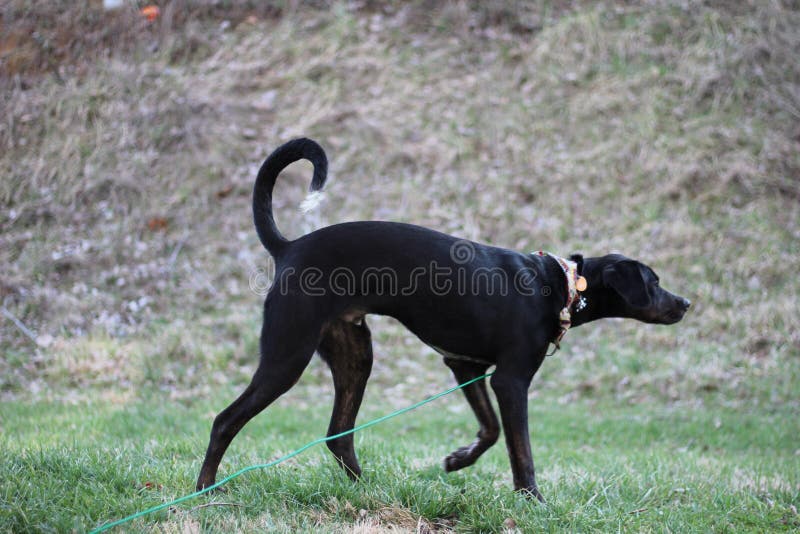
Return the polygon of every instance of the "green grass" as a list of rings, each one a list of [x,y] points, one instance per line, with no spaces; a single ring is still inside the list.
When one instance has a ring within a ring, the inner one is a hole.
[[[511,492],[509,465],[502,444],[495,446],[474,466],[454,474],[444,474],[439,461],[452,449],[471,440],[476,425],[458,393],[408,414],[364,431],[355,438],[365,475],[359,484],[351,484],[322,445],[269,470],[251,472],[229,483],[225,493],[205,496],[128,524],[124,530],[200,528],[215,531],[266,529],[280,531],[349,531],[354,526],[413,529],[419,521],[463,531],[497,531],[513,522],[523,531],[635,531],[666,530],[677,532],[797,530],[800,524],[795,508],[800,504],[800,457],[797,439],[800,429],[794,412],[778,407],[727,408],[713,405],[678,406],[628,405],[611,402],[561,404],[550,399],[531,402],[531,432],[541,488],[549,503],[544,507]],[[192,492],[213,412],[221,408],[234,392],[226,390],[226,396],[165,405],[154,392],[126,405],[101,402],[2,404],[0,531],[83,531]],[[324,434],[331,400],[323,396],[320,402],[298,409],[288,398],[271,407],[243,430],[222,463],[221,476],[248,465],[276,458]],[[391,409],[372,398],[360,422]],[[302,397],[311,392],[303,382],[291,396]]]

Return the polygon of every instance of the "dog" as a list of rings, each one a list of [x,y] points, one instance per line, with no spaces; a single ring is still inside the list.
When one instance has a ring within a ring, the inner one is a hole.
[[[672,324],[681,321],[691,302],[662,288],[654,271],[646,265],[618,254],[584,258],[577,253],[566,259],[543,252],[528,254],[469,241],[410,224],[376,221],[349,222],[325,227],[290,242],[280,234],[272,214],[272,191],[279,173],[288,165],[303,158],[314,164],[310,192],[321,192],[327,177],[327,158],[321,146],[307,138],[291,140],[275,150],[259,168],[253,192],[253,215],[258,238],[275,260],[275,278],[264,302],[259,365],[245,391],[214,419],[207,451],[196,485],[198,491],[214,484],[220,461],[233,438],[246,423],[294,385],[316,351],[330,367],[336,394],[327,436],[353,429],[374,358],[366,314],[390,315],[441,354],[459,384],[482,376],[491,365],[497,367],[490,380],[500,412],[500,423],[491,404],[484,379],[462,389],[480,425],[476,438],[471,444],[458,448],[444,459],[444,470],[451,472],[470,466],[498,440],[502,423],[515,489],[544,502],[537,485],[528,432],[527,394],[530,383],[545,358],[551,343],[558,344],[568,328],[606,317],[632,318],[647,323]],[[351,480],[357,480],[361,473],[351,434],[326,443]]]

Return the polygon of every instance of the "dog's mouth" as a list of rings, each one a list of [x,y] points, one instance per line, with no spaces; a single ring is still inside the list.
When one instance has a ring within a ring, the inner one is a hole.
[[[687,310],[676,309],[672,309],[662,316],[662,323],[667,325],[674,324],[682,320]]]

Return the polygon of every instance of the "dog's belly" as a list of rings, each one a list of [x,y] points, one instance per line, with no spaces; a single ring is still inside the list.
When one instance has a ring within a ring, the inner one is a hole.
[[[448,313],[443,310],[437,313],[426,310],[416,310],[416,313],[403,309],[400,313],[384,313],[399,321],[425,344],[444,356],[463,360],[470,359],[478,361],[492,361],[496,357],[492,349],[493,327],[490,321],[482,321],[478,318],[462,310],[458,314]]]
[[[398,320],[424,343],[447,359],[466,361],[484,364],[493,365],[495,358],[491,351],[485,348],[488,331],[485,324],[481,327],[470,326],[477,322],[474,317],[461,316],[455,324],[451,321],[442,321],[441,316],[437,319],[435,315],[423,313],[413,314],[409,317],[402,313],[389,313],[385,310],[370,309],[366,306],[350,307],[337,315],[339,319],[353,324],[360,325],[367,314],[373,314],[390,316]],[[421,319],[426,316],[428,320]]]
[[[438,353],[443,356],[445,360],[452,360],[461,361],[479,364],[488,366],[496,364],[495,362],[489,360],[460,354],[456,354],[445,350],[439,347],[432,345],[427,345],[429,346]]]

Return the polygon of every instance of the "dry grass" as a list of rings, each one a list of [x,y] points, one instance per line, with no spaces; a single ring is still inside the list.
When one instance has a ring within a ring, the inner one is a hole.
[[[301,133],[319,139],[331,157],[332,178],[325,204],[310,215],[296,211],[307,185],[308,168],[299,164],[277,185],[276,212],[280,226],[292,236],[338,221],[372,218],[409,221],[505,247],[599,254],[617,250],[653,264],[668,285],[697,303],[687,320],[670,330],[611,322],[568,337],[569,348],[545,368],[542,386],[582,396],[610,393],[632,401],[652,395],[688,402],[709,393],[731,402],[756,398],[772,402],[797,402],[791,384],[799,377],[796,266],[800,258],[800,68],[793,56],[800,45],[800,16],[795,6],[778,2],[724,6],[661,2],[654,6],[558,4],[456,2],[440,6],[421,0],[405,5],[334,3],[323,10],[292,1],[270,9],[239,1],[225,14],[210,3],[171,3],[162,22],[147,27],[131,13],[104,15],[90,4],[73,17],[49,3],[11,3],[1,11],[9,35],[25,35],[38,19],[65,21],[59,54],[34,53],[27,42],[0,50],[3,118],[0,128],[0,265],[0,292],[5,308],[39,336],[40,347],[3,318],[0,383],[6,395],[18,396],[30,388],[60,397],[96,385],[101,390],[156,384],[181,395],[225,380],[244,380],[255,358],[258,300],[247,287],[250,274],[266,262],[250,222],[249,195],[256,167],[273,147]],[[396,384],[392,375],[424,353],[420,373],[436,358],[389,320],[377,320],[378,380]],[[125,27],[122,45],[109,44],[109,30]]]

